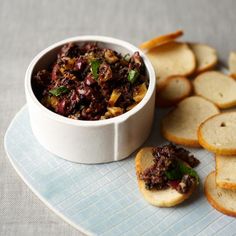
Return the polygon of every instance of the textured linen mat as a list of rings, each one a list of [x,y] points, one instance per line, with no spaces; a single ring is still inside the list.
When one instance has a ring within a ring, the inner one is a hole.
[[[137,186],[134,165],[134,154],[122,161],[105,164],[91,165],[77,164],[66,161],[55,156],[47,151],[37,142],[32,133],[29,121],[27,106],[24,106],[16,116],[9,127],[5,137],[5,146],[9,159],[19,175],[36,195],[51,209],[66,221],[82,232],[92,235],[196,235],[232,235],[236,230],[236,226],[234,218],[226,216],[218,212],[209,205],[203,193],[202,184],[192,197],[182,204],[173,208],[157,208],[150,205],[142,198]],[[190,149],[202,163],[197,168],[202,183],[208,173],[214,169],[214,160],[213,155],[202,149]],[[151,134],[145,145],[158,145],[166,143],[160,136],[159,131],[159,122],[165,111],[157,111],[155,115],[155,123]]]

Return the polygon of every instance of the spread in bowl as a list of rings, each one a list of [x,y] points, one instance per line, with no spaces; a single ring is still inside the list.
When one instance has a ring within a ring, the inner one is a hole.
[[[39,101],[46,107],[59,114],[73,119],[84,120],[95,120],[111,118],[122,114],[131,109],[139,103],[146,94],[149,82],[146,73],[144,62],[138,51],[134,52],[131,56],[130,54],[123,55],[109,48],[101,47],[95,42],[88,42],[81,45],[74,43],[68,43],[62,46],[55,61],[47,68],[37,71],[32,80],[32,84],[34,92]]]
[[[55,155],[70,161],[90,164],[117,161],[127,157],[144,143],[151,131],[154,116],[156,79],[153,67],[143,52],[136,47],[124,41],[112,38],[100,36],[78,36],[61,41],[50,46],[38,54],[32,61],[27,70],[25,78],[25,90],[31,125],[34,136],[43,147]]]

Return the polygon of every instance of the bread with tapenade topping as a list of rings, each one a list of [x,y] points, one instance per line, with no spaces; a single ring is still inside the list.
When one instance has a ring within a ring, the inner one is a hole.
[[[236,155],[236,112],[225,112],[211,117],[203,122],[200,126],[198,130],[198,138],[200,145],[209,151],[213,152],[220,155]]]
[[[147,147],[142,149],[137,153],[135,160],[135,162],[137,178],[139,189],[145,199],[151,204],[155,206],[162,207],[171,207],[181,203],[182,202],[191,196],[196,187],[196,184],[193,184],[189,191],[187,193],[183,194],[179,193],[178,191],[173,188],[169,188],[162,190],[150,190],[146,189],[144,181],[140,179],[140,173],[142,173],[145,169],[149,167],[153,164],[153,160],[152,149],[151,147]]]
[[[232,189],[236,190],[236,155],[232,156],[217,155],[215,156],[216,166],[216,183],[218,187],[228,189]]]
[[[236,217],[236,190],[230,190],[221,188],[216,185],[215,176],[215,172],[211,172],[207,177],[205,181],[204,190],[207,199],[210,204],[217,210],[227,215]]]
[[[203,98],[196,96],[192,96],[186,98],[180,102],[177,106],[164,117],[161,124],[161,131],[163,136],[168,140],[177,144],[193,147],[200,147],[198,140],[197,132],[198,128],[203,121],[212,116],[219,113],[219,109],[215,105],[209,101]]]

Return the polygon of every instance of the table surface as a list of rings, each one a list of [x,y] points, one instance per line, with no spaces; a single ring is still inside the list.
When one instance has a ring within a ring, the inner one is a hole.
[[[146,1],[134,0],[60,0],[54,1],[44,0],[40,1],[20,0],[1,0],[0,17],[0,43],[2,50],[0,58],[0,139],[0,235],[25,235],[49,235],[66,236],[83,235],[58,217],[52,212],[34,195],[17,175],[7,159],[3,145],[3,140],[6,129],[17,111],[25,104],[24,87],[24,74],[29,63],[36,54],[49,45],[65,38],[78,35],[93,34],[111,36],[126,40],[136,45],[154,36],[184,28],[185,33],[184,40],[206,43],[218,49],[220,60],[227,65],[228,54],[232,50],[236,50],[236,16],[235,12],[236,6],[236,1],[230,0],[217,0],[213,1],[199,0],[182,0],[178,1],[172,0],[150,0]]]

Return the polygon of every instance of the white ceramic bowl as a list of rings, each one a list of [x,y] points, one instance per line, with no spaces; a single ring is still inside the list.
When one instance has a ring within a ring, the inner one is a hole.
[[[52,45],[41,52],[33,59],[27,70],[25,78],[25,91],[30,117],[31,126],[34,134],[37,139],[42,146],[52,153],[60,157],[70,161],[82,163],[102,163],[120,160],[128,156],[144,143],[150,133],[153,121],[155,102],[155,86],[156,82],[154,70],[150,62],[144,54],[136,47],[124,41],[112,38],[99,36],[79,36],[61,41]],[[33,92],[31,84],[31,78],[37,71],[47,67],[55,60],[61,46],[69,42],[76,42],[80,44],[93,41],[104,47],[110,48],[124,55],[128,53],[132,54],[138,50],[144,61],[149,79],[149,85],[147,93],[141,102],[131,110],[119,116],[105,120],[89,121],[74,120],[57,114],[51,111],[45,107],[38,101]]]

